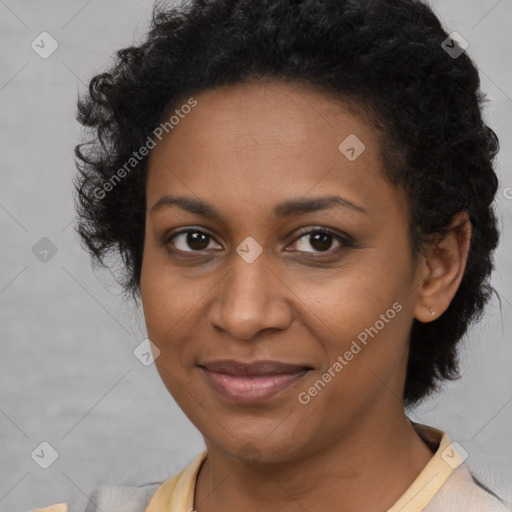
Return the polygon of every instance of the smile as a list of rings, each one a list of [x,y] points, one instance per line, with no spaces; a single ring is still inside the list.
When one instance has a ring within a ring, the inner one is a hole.
[[[214,390],[232,401],[239,403],[254,403],[268,399],[293,386],[312,369],[312,368],[277,362],[266,361],[249,364],[241,363],[229,360],[205,363],[200,366],[209,384]]]

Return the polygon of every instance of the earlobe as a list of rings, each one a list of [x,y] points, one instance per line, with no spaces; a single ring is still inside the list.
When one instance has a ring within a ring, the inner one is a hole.
[[[471,224],[467,212],[458,212],[453,218],[445,234],[427,247],[426,252],[424,279],[421,284],[414,317],[421,322],[428,323],[438,318],[448,307],[459,287],[466,265],[469,252],[471,235]]]

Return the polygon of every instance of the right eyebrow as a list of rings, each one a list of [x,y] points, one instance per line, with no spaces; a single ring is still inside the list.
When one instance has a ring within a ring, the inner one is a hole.
[[[284,201],[275,206],[273,211],[276,216],[281,218],[289,216],[298,215],[335,207],[346,207],[367,215],[368,213],[363,207],[358,205],[347,199],[336,195],[311,198],[301,198]],[[175,205],[188,212],[210,218],[221,218],[220,214],[214,206],[199,199],[190,198],[182,196],[171,196],[167,195],[160,198],[151,208],[150,213],[152,214],[164,207]]]

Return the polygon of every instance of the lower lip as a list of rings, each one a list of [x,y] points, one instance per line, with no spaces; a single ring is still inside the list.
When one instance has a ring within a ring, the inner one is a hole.
[[[209,370],[203,367],[202,369],[207,379],[213,388],[219,393],[233,401],[241,403],[252,403],[261,401],[269,398],[291,387],[306,374],[309,370],[304,369],[294,373],[248,377],[246,376],[234,376]]]

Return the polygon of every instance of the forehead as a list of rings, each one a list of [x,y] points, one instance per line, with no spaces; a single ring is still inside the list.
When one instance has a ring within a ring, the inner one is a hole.
[[[381,150],[377,131],[366,116],[359,115],[346,104],[333,97],[303,84],[268,80],[257,83],[231,85],[205,91],[195,96],[197,104],[189,113],[180,115],[179,121],[161,140],[152,151],[148,165],[147,197],[149,207],[164,193],[204,197],[222,204],[243,204],[246,211],[252,207],[268,207],[273,203],[281,202],[284,196],[294,197],[303,196],[311,191],[313,195],[337,191],[355,203],[369,202],[371,207],[380,207],[371,197],[378,195],[382,202],[393,198],[393,191],[382,175]]]
[[[165,139],[170,139],[172,133],[177,146],[184,139],[193,136],[195,143],[210,142],[215,138],[216,143],[221,143],[235,147],[243,144],[248,150],[255,146],[261,147],[266,142],[274,141],[287,147],[293,147],[299,153],[314,144],[318,144],[320,138],[324,139],[326,147],[330,147],[331,152],[338,149],[338,143],[348,134],[359,134],[367,144],[377,146],[378,133],[363,107],[356,107],[354,102],[334,97],[333,93],[318,90],[307,84],[295,82],[285,82],[269,78],[261,79],[248,83],[241,83],[209,89],[194,96],[197,104],[193,110],[187,107],[187,113],[178,117],[174,114],[174,123]],[[162,152],[162,147],[166,146],[165,142],[159,144],[152,152],[155,156]],[[177,103],[169,114],[178,113],[181,109]],[[183,98],[181,106],[185,106],[187,100]]]

